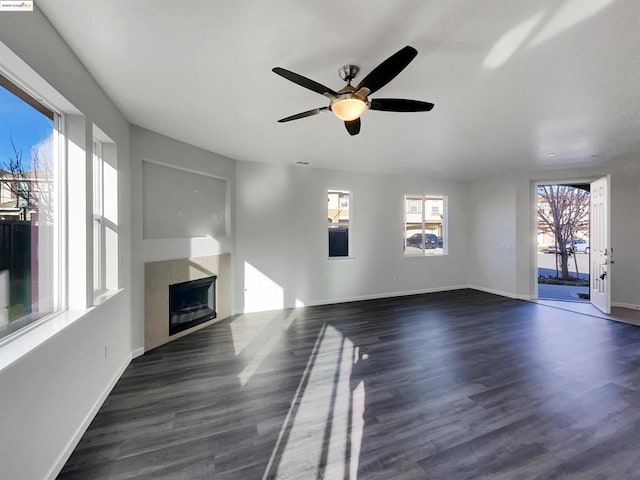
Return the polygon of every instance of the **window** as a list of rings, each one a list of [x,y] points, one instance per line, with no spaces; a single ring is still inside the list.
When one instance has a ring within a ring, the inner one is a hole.
[[[408,199],[407,198],[406,205],[407,206],[406,211],[408,213],[421,213],[422,211],[422,200],[420,199],[410,199],[412,198]]]
[[[103,195],[104,195],[103,180],[102,144],[98,141],[94,140],[93,145],[93,280],[94,292],[99,293],[105,289],[105,281],[104,277],[105,265],[105,261],[103,248],[104,242],[104,206]]]
[[[446,251],[446,224],[445,219],[446,197],[431,195],[405,195],[404,200],[405,207],[404,222],[404,254],[410,256],[424,256],[443,255]]]
[[[94,294],[98,295],[107,290],[116,290],[118,286],[118,230],[117,207],[117,173],[115,144],[94,125],[93,158],[93,280]]]
[[[17,85],[0,75],[0,163],[0,339],[61,308],[59,266],[60,196],[60,164],[57,152],[60,117]]]
[[[350,197],[350,192],[342,190],[328,190],[328,210],[327,214],[329,223],[328,230],[328,243],[329,257],[349,257],[349,251]]]

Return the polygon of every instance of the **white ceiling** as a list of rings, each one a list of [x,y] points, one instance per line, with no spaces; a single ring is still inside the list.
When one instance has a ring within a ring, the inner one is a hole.
[[[222,1],[202,0],[37,0],[38,5],[130,122],[234,159],[289,164],[308,160],[314,167],[377,172],[425,172],[442,178],[469,179],[515,171],[595,165],[632,158],[640,151],[640,2],[636,0],[513,0],[315,1],[285,0]],[[344,85],[336,73],[345,62],[361,66],[360,79],[382,61],[407,44],[417,48],[419,55],[399,76],[373,96],[417,99],[436,103],[430,113],[364,112],[360,136],[350,137],[341,122],[329,112],[280,125],[278,118],[329,104],[325,98],[271,73],[274,65],[289,69],[337,90]]]

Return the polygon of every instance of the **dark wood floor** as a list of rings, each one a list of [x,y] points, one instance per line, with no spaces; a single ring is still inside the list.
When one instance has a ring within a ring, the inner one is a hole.
[[[133,361],[96,417],[58,478],[62,479],[360,479],[639,479],[640,471],[640,328],[471,290],[450,292],[238,316],[156,349]]]

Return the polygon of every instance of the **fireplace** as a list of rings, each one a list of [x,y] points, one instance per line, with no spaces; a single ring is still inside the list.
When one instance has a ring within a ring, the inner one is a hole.
[[[216,303],[215,286],[217,275],[205,278],[169,285],[169,334],[170,336],[210,320],[216,318]]]

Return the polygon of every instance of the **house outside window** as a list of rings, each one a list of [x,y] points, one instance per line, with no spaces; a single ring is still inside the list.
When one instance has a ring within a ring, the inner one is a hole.
[[[422,199],[418,199],[410,198],[406,200],[406,212],[409,213],[421,213],[422,211]]]
[[[329,224],[328,227],[328,254],[329,258],[340,257],[347,257],[350,255],[349,246],[349,230],[351,218],[350,215],[350,192],[345,190],[328,190],[328,208],[327,215]]]
[[[404,255],[409,256],[434,256],[443,255],[447,253],[446,230],[446,196],[423,194],[417,195],[407,194],[404,198]]]

